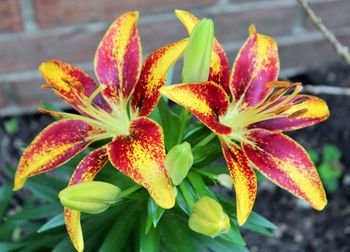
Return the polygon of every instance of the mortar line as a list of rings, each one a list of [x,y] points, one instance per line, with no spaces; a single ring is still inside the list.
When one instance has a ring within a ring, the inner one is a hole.
[[[20,6],[22,19],[24,27],[24,33],[29,33],[37,30],[38,28],[34,13],[32,0],[20,0]]]

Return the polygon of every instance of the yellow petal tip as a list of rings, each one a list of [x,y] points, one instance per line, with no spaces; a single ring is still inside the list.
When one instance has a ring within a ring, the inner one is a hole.
[[[249,34],[253,34],[256,33],[256,26],[253,24],[252,23],[249,27]]]

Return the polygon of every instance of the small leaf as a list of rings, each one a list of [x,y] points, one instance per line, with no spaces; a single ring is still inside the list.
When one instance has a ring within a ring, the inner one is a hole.
[[[173,113],[169,106],[164,100],[165,99],[161,98],[158,104],[158,108],[161,120],[161,124],[164,132],[164,137],[165,141],[166,149],[169,150],[175,145],[177,144],[177,140],[178,136],[179,135],[175,134],[174,129],[179,129],[180,127],[180,121],[177,115]]]
[[[252,212],[248,218],[247,221],[247,223],[253,224],[267,228],[272,229],[277,229],[277,226],[264,217],[259,214],[255,212]]]
[[[225,240],[229,241],[233,243],[241,245],[245,245],[245,242],[239,230],[238,226],[236,222],[231,220],[231,228],[229,232],[224,234],[220,234],[222,235],[218,236]]]
[[[154,229],[157,225],[163,214],[165,210],[157,205],[155,201],[150,197],[149,198],[147,206],[147,215],[145,227],[145,233],[147,234],[149,231],[153,223],[153,225]]]
[[[338,160],[340,160],[341,156],[341,152],[338,147],[334,145],[326,144],[323,149],[323,160],[324,162],[328,162]]]
[[[61,226],[65,224],[64,221],[64,217],[63,213],[61,213],[52,218],[38,229],[37,232],[37,233],[41,233],[48,230]]]
[[[18,132],[19,128],[19,123],[17,118],[13,118],[4,122],[4,127],[5,131],[8,135],[12,135]]]

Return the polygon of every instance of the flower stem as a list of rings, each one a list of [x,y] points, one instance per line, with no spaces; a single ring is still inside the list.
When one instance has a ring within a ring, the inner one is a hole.
[[[207,144],[216,137],[216,134],[212,132],[209,135],[204,138],[198,143],[192,148],[203,146]]]
[[[122,191],[119,195],[119,197],[126,197],[134,192],[138,190],[143,186],[137,184],[135,185],[134,185]]]
[[[189,194],[188,190],[187,189],[184,184],[184,182],[182,182],[179,186],[179,188],[187,203],[192,210],[192,206],[193,207],[195,203],[194,202]]]

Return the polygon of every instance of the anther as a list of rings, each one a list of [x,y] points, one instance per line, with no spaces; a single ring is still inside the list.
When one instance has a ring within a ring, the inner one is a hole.
[[[46,108],[40,108],[39,106],[38,110],[39,112],[54,116],[55,117],[60,118],[60,119],[64,118],[60,113],[52,110],[44,109]]]
[[[307,113],[308,111],[309,110],[305,108],[300,110],[299,110],[295,112],[288,116],[288,118],[293,119],[293,118],[297,118]]]
[[[45,83],[43,84],[42,85],[41,83],[40,88],[44,89],[51,88],[51,86],[49,84]]]
[[[292,103],[295,105],[297,105],[302,103],[310,99],[310,98],[306,96],[303,96],[299,98]]]
[[[272,112],[277,115],[278,115],[286,111],[292,107],[292,104],[288,104],[279,108]]]
[[[265,84],[266,87],[273,88],[287,88],[291,87],[291,83],[286,81],[271,81],[273,82],[269,82]]]
[[[269,97],[267,101],[268,102],[270,103],[275,101],[283,95],[283,93],[285,93],[287,89],[285,88],[281,88],[283,89],[278,90]]]

